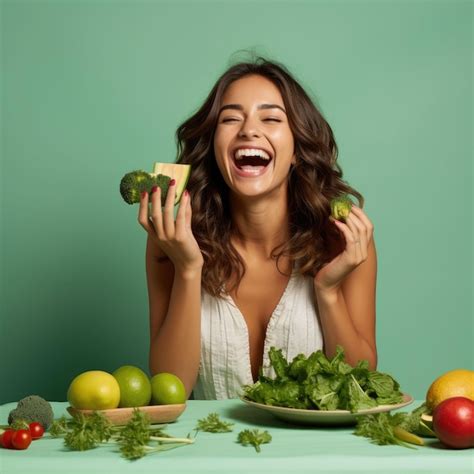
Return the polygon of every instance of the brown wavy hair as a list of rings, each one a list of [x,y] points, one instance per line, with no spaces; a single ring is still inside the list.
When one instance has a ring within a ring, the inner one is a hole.
[[[277,267],[280,258],[285,255],[301,274],[314,276],[320,268],[343,250],[345,244],[343,235],[329,220],[331,199],[342,194],[350,194],[357,198],[359,206],[363,206],[363,196],[342,179],[342,171],[337,162],[338,149],[331,128],[309,96],[283,64],[259,56],[252,61],[235,63],[220,76],[202,105],[194,114],[180,125],[176,131],[177,153],[177,163],[191,164],[191,173],[187,187],[192,199],[192,229],[204,258],[202,286],[208,293],[217,297],[222,296],[224,284],[237,275],[236,282],[228,291],[238,286],[245,272],[245,263],[230,241],[234,230],[229,206],[229,190],[217,166],[213,146],[213,141],[223,94],[232,82],[249,75],[260,75],[272,81],[279,89],[286,109],[290,128],[294,136],[296,163],[291,167],[288,179],[289,240],[274,249],[271,254],[276,259]]]

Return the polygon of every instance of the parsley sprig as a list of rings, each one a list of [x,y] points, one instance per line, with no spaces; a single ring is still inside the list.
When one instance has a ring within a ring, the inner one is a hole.
[[[220,419],[218,413],[211,413],[205,418],[199,419],[197,424],[196,431],[202,431],[216,433],[230,432],[234,423],[230,422],[225,422]]]
[[[98,412],[88,415],[78,413],[69,419],[64,416],[52,422],[49,432],[53,437],[64,437],[64,445],[70,449],[81,451],[93,449],[104,443],[114,443],[118,445],[121,453],[125,458],[132,460],[138,459],[148,454],[167,450],[194,443],[194,438],[187,437],[183,438],[174,437],[165,433],[163,429],[167,426],[154,427],[150,423],[148,416],[136,408],[131,419],[125,426],[113,426],[105,416]]]
[[[419,428],[421,421],[421,415],[429,411],[424,403],[410,413],[400,412],[393,414],[387,412],[370,415],[363,415],[358,417],[357,424],[354,434],[358,436],[363,436],[369,438],[374,444],[383,445],[398,445],[411,448],[416,449],[413,445],[424,445],[423,439],[414,434]]]
[[[255,449],[258,453],[261,452],[260,445],[266,443],[270,443],[273,437],[266,431],[256,429],[252,430],[247,429],[242,431],[238,435],[238,442],[245,446],[251,445],[255,447]]]

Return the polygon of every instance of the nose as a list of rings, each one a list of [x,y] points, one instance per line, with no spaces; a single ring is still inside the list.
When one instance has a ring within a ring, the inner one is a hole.
[[[253,136],[258,137],[260,133],[257,125],[256,121],[249,118],[248,118],[243,121],[242,126],[238,134],[239,137],[248,137]]]

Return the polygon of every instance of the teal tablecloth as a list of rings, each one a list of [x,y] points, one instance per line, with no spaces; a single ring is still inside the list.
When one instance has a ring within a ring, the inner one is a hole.
[[[45,473],[49,474],[96,473],[164,473],[168,474],[191,473],[252,473],[337,473],[341,472],[378,473],[439,473],[448,474],[473,472],[474,450],[445,450],[437,440],[426,438],[427,445],[413,450],[397,446],[379,446],[371,444],[367,439],[355,436],[351,427],[335,428],[305,427],[287,424],[274,418],[271,414],[248,406],[238,400],[208,401],[190,400],[185,411],[175,423],[168,424],[166,431],[175,436],[185,436],[195,428],[198,419],[206,417],[210,412],[217,412],[223,419],[235,422],[233,432],[216,434],[203,432],[199,433],[194,444],[160,453],[152,454],[138,460],[130,461],[123,458],[114,446],[106,446],[83,452],[74,452],[64,448],[62,439],[53,439],[46,435],[43,439],[33,442],[26,451],[0,449],[0,474]],[[236,442],[238,432],[245,428],[258,428],[269,430],[273,438],[272,442],[261,446],[261,453],[257,453],[253,447],[244,447]],[[9,411],[15,407],[15,402],[0,406],[0,424],[6,424]],[[55,418],[67,413],[65,402],[52,402]],[[409,408],[419,406],[422,401],[416,401]]]

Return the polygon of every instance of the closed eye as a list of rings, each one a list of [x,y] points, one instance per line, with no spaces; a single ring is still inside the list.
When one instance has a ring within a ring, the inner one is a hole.
[[[232,121],[235,121],[239,119],[231,118],[227,118],[222,120],[223,124],[224,123]],[[273,118],[268,118],[263,120],[264,121],[268,121],[281,122],[281,120]]]

